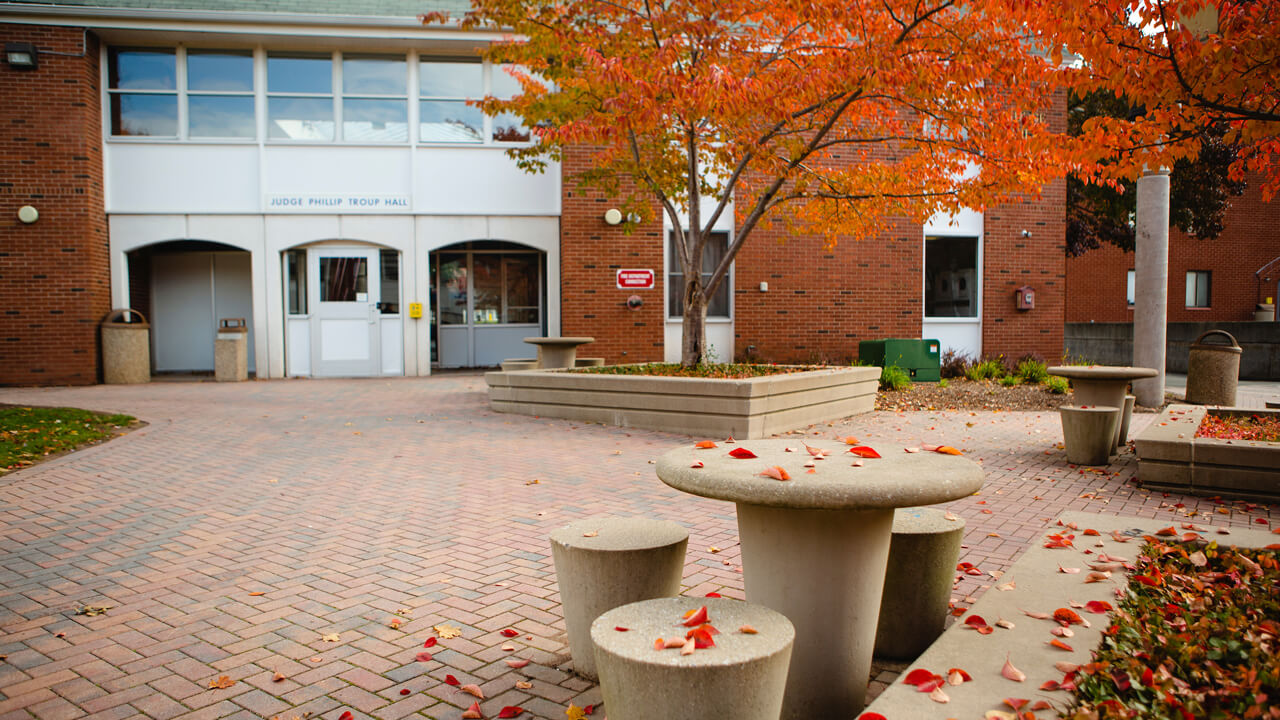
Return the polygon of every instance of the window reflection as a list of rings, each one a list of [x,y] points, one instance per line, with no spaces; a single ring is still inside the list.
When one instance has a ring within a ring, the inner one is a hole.
[[[977,297],[978,284],[977,267],[977,255],[978,241],[976,237],[932,237],[925,237],[925,317],[977,317],[978,310]]]
[[[319,261],[320,279],[320,302],[367,302],[367,259],[362,257],[321,257]]]
[[[445,325],[457,325],[466,324],[467,318],[468,288],[467,255],[451,254],[442,254],[439,259],[438,281],[440,286],[439,301],[439,322]]]

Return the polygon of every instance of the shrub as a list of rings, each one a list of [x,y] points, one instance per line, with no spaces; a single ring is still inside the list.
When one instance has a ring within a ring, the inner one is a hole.
[[[1024,382],[1030,384],[1038,384],[1046,381],[1048,377],[1047,368],[1044,363],[1032,358],[1026,358],[1019,362],[1014,374]]]
[[[911,386],[909,374],[901,368],[895,365],[888,365],[882,369],[879,385],[880,390],[888,390],[899,391],[907,389]]]
[[[1012,387],[1021,383],[1020,378],[1014,375],[1007,375],[999,379],[999,383],[1005,387]]]
[[[999,379],[1005,375],[1005,369],[1002,362],[998,359],[987,359],[971,366],[965,370],[965,377],[972,381],[977,381],[991,379]]]
[[[1069,384],[1066,378],[1055,376],[1049,376],[1044,382],[1046,390],[1054,394],[1065,394],[1069,388]]]
[[[953,378],[964,377],[968,368],[971,364],[970,358],[965,354],[957,352],[953,350],[947,350],[941,355],[940,372],[941,378]]]
[[[938,381],[938,386],[943,389],[946,389],[949,385],[948,379],[944,377]]]

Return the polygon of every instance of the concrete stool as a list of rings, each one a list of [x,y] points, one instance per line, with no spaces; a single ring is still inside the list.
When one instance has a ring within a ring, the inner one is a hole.
[[[679,597],[644,601],[616,608],[600,616],[590,627],[604,702],[610,720],[652,720],[656,718],[732,718],[736,720],[779,720],[794,637],[793,625],[784,615],[765,607],[733,600]],[[714,636],[715,646],[684,655],[677,649],[655,650],[656,638],[683,638],[688,630],[681,623],[684,612],[707,606],[710,623],[721,632]],[[738,630],[746,624],[759,631],[749,635]]]
[[[537,369],[537,359],[505,359],[500,365],[503,372],[510,372]]]
[[[601,367],[606,364],[604,358],[591,358],[577,357],[575,360],[575,367]]]
[[[1136,403],[1136,396],[1126,394],[1123,408],[1120,420],[1120,425],[1116,443],[1112,450],[1112,454],[1117,454],[1119,448],[1127,445],[1128,437],[1128,432],[1133,411]]]
[[[597,678],[590,629],[591,624],[601,613],[626,604],[654,598],[667,598],[679,594],[689,532],[673,522],[642,518],[587,518],[550,532],[550,539],[574,669],[580,675],[593,680]]]
[[[1121,411],[1118,407],[1097,405],[1081,406],[1064,405],[1059,407],[1068,462],[1079,465],[1107,465],[1118,431]]]
[[[911,661],[918,657],[944,631],[951,591],[965,526],[963,519],[948,520],[943,510],[915,507],[895,510],[892,534],[876,635],[874,655],[882,658]]]

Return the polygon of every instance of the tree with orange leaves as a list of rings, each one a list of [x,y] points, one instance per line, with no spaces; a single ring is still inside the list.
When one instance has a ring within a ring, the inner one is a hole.
[[[1112,92],[1144,110],[1137,118],[1097,118],[1085,128],[1093,137],[1095,157],[1111,156],[1110,174],[1133,179],[1146,167],[1172,166],[1176,160],[1192,160],[1200,153],[1205,132],[1216,135],[1237,154],[1230,168],[1230,179],[1240,181],[1250,172],[1262,177],[1262,196],[1269,201],[1280,191],[1280,30],[1280,0],[1077,0],[1051,4],[1013,0],[1005,0],[1008,17],[1035,33],[1041,46],[1062,48],[1078,57],[1078,71],[1069,78],[1077,93]]]
[[[671,230],[684,281],[682,363],[690,366],[704,359],[706,307],[742,245],[768,216],[781,219],[793,233],[821,235],[833,246],[839,237],[872,238],[888,217],[905,217],[921,223],[934,214],[988,206],[1014,193],[1034,193],[1069,169],[1070,147],[1046,120],[1062,69],[1025,41],[1024,30],[1006,21],[1003,6],[981,0],[844,0],[840,2],[781,0],[473,0],[473,10],[461,19],[431,13],[425,22],[457,23],[464,29],[499,28],[511,35],[485,49],[487,59],[515,67],[524,92],[508,100],[487,97],[481,104],[488,114],[515,113],[534,129],[536,143],[510,151],[527,170],[542,170],[572,145],[592,149],[592,169],[576,179],[621,198],[627,210],[642,212],[656,202]],[[704,283],[701,263],[710,231],[727,212],[736,216],[731,243]]]

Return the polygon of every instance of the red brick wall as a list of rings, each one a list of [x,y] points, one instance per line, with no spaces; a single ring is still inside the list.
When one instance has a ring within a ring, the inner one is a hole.
[[[0,181],[0,307],[0,384],[89,384],[99,381],[98,323],[110,309],[107,229],[104,205],[98,50],[97,41],[79,29],[0,24],[0,37],[9,42],[32,41],[41,52],[37,71],[19,71],[0,64]],[[36,224],[24,225],[16,218],[19,207],[30,204],[41,214]],[[55,52],[77,55],[84,51],[83,58],[49,54]]]
[[[648,222],[610,226],[602,220],[606,210],[619,206],[617,202],[596,191],[583,191],[576,187],[573,177],[589,167],[591,154],[585,147],[566,150],[562,166],[563,178],[561,228],[561,334],[567,336],[592,336],[596,342],[580,349],[582,356],[604,357],[608,363],[662,361],[664,349],[662,221],[655,208]],[[651,290],[621,290],[616,287],[616,269],[652,269],[655,274],[655,288]],[[633,311],[626,306],[626,299],[635,293],[644,300],[641,308]]]
[[[1027,354],[1037,355],[1052,364],[1061,358],[1064,348],[1064,318],[1066,299],[1065,238],[1065,181],[1057,181],[1044,188],[1039,197],[1027,197],[988,209],[984,216],[982,342],[984,356],[1004,355],[1007,359],[1016,360]],[[1016,292],[1022,285],[1034,289],[1034,309],[1017,310]]]
[[[1175,229],[1170,231],[1168,305],[1168,322],[1251,321],[1256,304],[1276,295],[1276,284],[1280,279],[1280,262],[1270,267],[1262,276],[1271,280],[1260,283],[1254,272],[1280,255],[1280,202],[1263,203],[1256,182],[1250,182],[1244,194],[1231,200],[1222,235],[1217,240],[1203,241],[1190,238]],[[1133,254],[1107,245],[1066,261],[1069,305],[1067,311],[1067,322],[1132,322],[1133,314],[1126,301],[1126,273],[1135,267]],[[1194,270],[1211,271],[1210,308],[1185,308],[1186,272]]]

